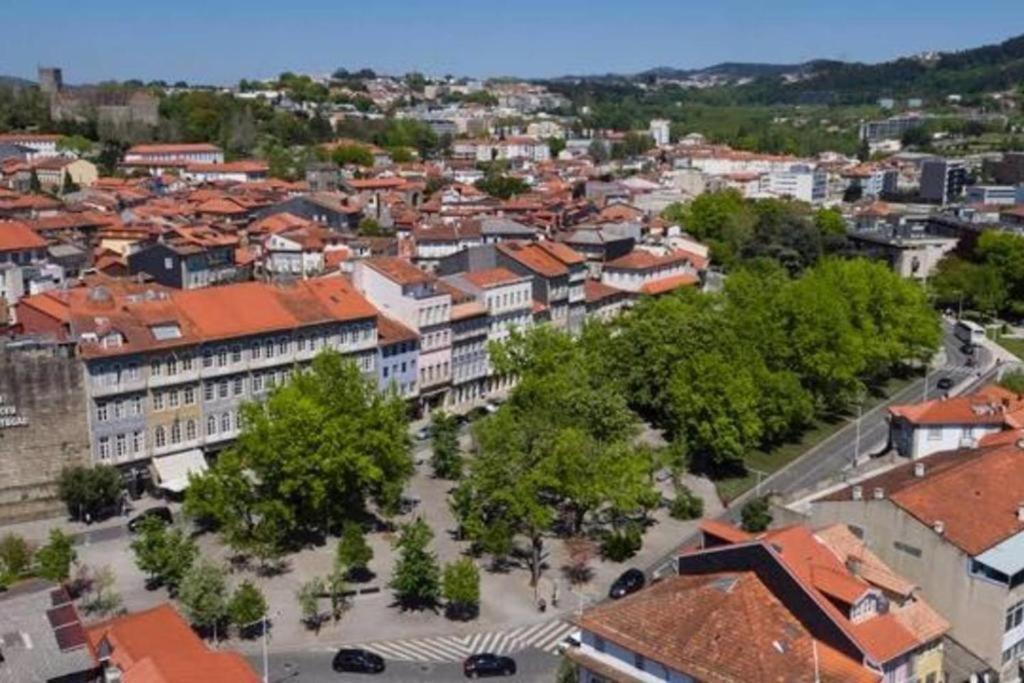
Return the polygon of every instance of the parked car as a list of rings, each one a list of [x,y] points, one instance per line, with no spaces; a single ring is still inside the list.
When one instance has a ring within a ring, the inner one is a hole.
[[[961,352],[968,356],[972,356],[975,351],[975,345],[968,343],[964,344],[960,347]]]
[[[385,670],[384,660],[378,655],[363,649],[340,649],[333,659],[332,666],[335,672],[348,672],[378,674]]]
[[[613,599],[619,599],[635,592],[643,588],[646,582],[645,574],[637,568],[632,568],[627,570],[616,579],[612,584],[609,591],[609,597]]]
[[[416,440],[423,441],[428,440],[431,436],[431,430],[429,426],[425,426],[420,428],[414,433],[414,437]]]
[[[129,531],[133,533],[137,532],[141,527],[142,523],[149,518],[156,518],[161,520],[167,525],[173,524],[173,516],[170,509],[165,506],[159,506],[144,511],[130,520],[127,525]]]
[[[464,662],[463,667],[465,676],[471,678],[501,676],[512,676],[517,672],[516,663],[512,658],[491,653],[477,653],[467,658]]]
[[[937,381],[936,385],[938,389],[945,391],[950,389],[953,387],[954,383],[953,379],[949,377],[942,377]]]

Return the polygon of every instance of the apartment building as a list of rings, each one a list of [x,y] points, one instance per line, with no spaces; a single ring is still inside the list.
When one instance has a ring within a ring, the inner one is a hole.
[[[1024,440],[1017,429],[982,438],[977,448],[940,452],[857,479],[819,495],[807,502],[811,524],[844,523],[892,569],[921,587],[922,595],[951,623],[950,636],[989,665],[1003,681],[1019,681],[1024,655],[1024,549],[1024,490]]]
[[[240,403],[264,396],[269,388],[285,381],[291,372],[308,364],[321,349],[330,348],[352,357],[367,376],[375,376],[377,351],[377,310],[342,277],[309,280],[286,286],[250,282],[199,290],[175,291],[146,287],[116,289],[98,286],[68,290],[53,301],[65,305],[69,338],[76,343],[84,366],[90,440],[93,462],[113,464],[146,478],[151,460],[157,472],[174,470],[177,461],[202,462],[196,455],[221,449],[238,435]],[[181,487],[182,481],[157,483]]]
[[[353,280],[356,288],[385,315],[393,318],[417,333],[420,339],[420,352],[418,368],[419,404],[424,410],[445,405],[451,384],[452,341],[451,319],[452,305],[451,294],[438,287],[436,277],[421,270],[407,261],[396,257],[372,257],[357,262],[354,267]]]
[[[165,164],[182,167],[192,164],[224,164],[224,153],[218,146],[206,143],[173,143],[169,144],[142,144],[131,147],[124,154],[124,164],[143,164],[156,165]]]
[[[697,286],[700,281],[697,268],[699,259],[685,251],[672,251],[660,254],[639,247],[625,255],[604,264],[600,281],[608,286],[636,294],[657,295],[683,287]]]
[[[967,184],[968,176],[967,168],[963,161],[958,159],[930,159],[924,161],[921,166],[920,185],[920,195],[922,199],[944,205],[959,200]]]
[[[31,293],[33,280],[47,263],[47,242],[27,225],[17,221],[0,221],[0,306],[13,306],[25,295]]]
[[[418,395],[418,374],[419,338],[415,332],[393,319],[380,314],[377,321],[378,333],[378,354],[377,358],[378,378],[378,386],[383,391],[393,390],[401,397],[412,400]]]
[[[801,525],[779,529],[755,537],[722,522],[704,521],[699,549],[685,552],[678,558],[678,575],[665,578],[634,595],[589,609],[579,618],[581,646],[566,650],[566,656],[580,665],[580,683],[607,681],[773,683],[780,681],[906,682],[937,683],[943,680],[942,637],[949,625],[916,593],[916,587],[886,567],[842,524],[814,531]]]

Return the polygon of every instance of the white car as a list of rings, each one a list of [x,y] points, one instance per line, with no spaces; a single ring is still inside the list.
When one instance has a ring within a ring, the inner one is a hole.
[[[570,648],[578,648],[581,643],[581,632],[579,629],[568,634],[557,644],[556,649],[559,654],[563,653]]]

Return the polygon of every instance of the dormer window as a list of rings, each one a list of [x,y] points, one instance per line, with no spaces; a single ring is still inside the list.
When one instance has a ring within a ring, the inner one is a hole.
[[[104,348],[120,348],[123,344],[123,338],[121,334],[117,332],[111,332],[103,337],[102,344]]]

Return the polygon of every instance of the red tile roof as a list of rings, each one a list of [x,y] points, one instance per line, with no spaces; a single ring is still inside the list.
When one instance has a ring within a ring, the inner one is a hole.
[[[213,153],[219,152],[222,150],[215,145],[204,143],[172,143],[168,144],[142,144],[133,146],[127,150],[126,155],[182,154],[191,153],[200,153],[204,152]]]
[[[548,240],[540,240],[536,245],[566,265],[578,265],[586,262],[586,258],[581,254],[565,244]]]
[[[526,276],[521,276],[503,267],[498,267],[489,269],[473,271],[462,274],[463,279],[481,288],[488,288],[520,282],[526,279]]]
[[[238,653],[223,651],[210,651],[169,603],[151,609],[118,617],[92,625],[86,629],[90,645],[97,652],[110,647],[110,661],[122,671],[121,680],[125,683],[234,683],[257,683],[261,680]]]
[[[554,278],[567,275],[568,270],[565,264],[534,243],[527,244],[515,242],[498,243],[496,248],[506,255],[515,260],[527,268],[546,278]]]
[[[663,255],[659,255],[645,249],[635,249],[630,252],[605,264],[606,268],[629,270],[651,270],[666,266],[689,261],[689,254],[682,252],[673,252]]]
[[[9,251],[19,251],[46,248],[47,242],[24,223],[16,221],[0,221],[0,252]]]
[[[388,345],[404,341],[413,341],[418,339],[418,334],[414,331],[391,318],[383,315],[379,315],[377,321],[378,339],[381,345]]]
[[[434,281],[434,277],[418,268],[408,261],[397,257],[378,256],[365,259],[363,263],[395,282],[402,285],[406,285],[430,282]]]
[[[585,300],[589,303],[594,303],[622,294],[626,294],[625,291],[605,284],[599,281],[588,278],[584,283]]]
[[[648,295],[657,295],[669,292],[684,287],[688,287],[698,284],[700,281],[699,277],[689,274],[681,274],[648,282],[641,286],[641,292]]]
[[[971,394],[933,400],[915,404],[889,407],[889,412],[893,417],[902,418],[914,425],[964,424],[1007,425],[1013,427],[1024,427],[1024,398],[998,385],[991,384]]]

